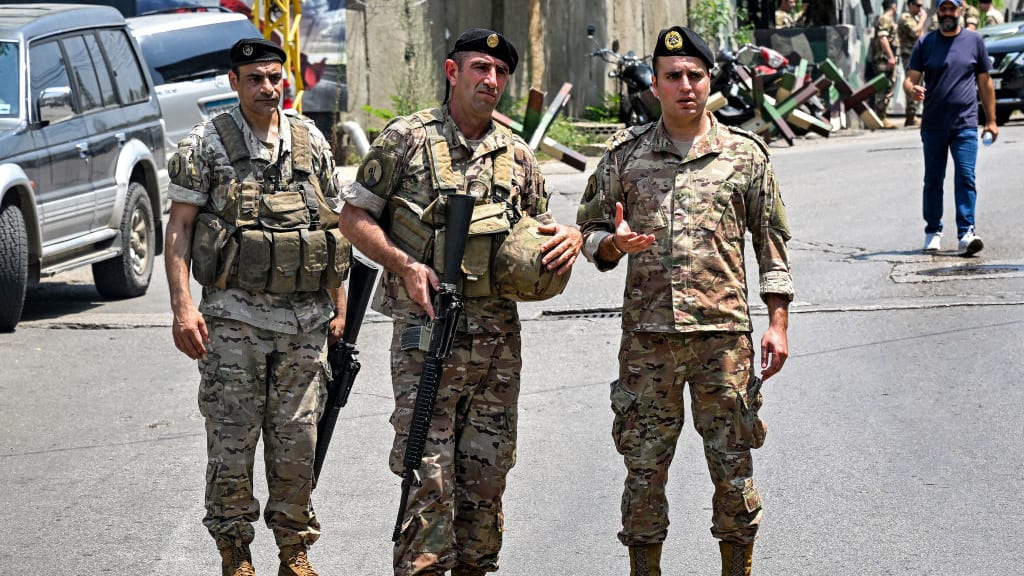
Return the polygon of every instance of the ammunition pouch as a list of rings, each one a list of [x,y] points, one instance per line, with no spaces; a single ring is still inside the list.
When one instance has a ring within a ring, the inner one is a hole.
[[[429,221],[425,221],[423,217],[425,210],[419,206],[398,196],[394,196],[389,204],[389,237],[396,246],[419,262],[426,263],[432,253],[435,230],[433,223]]]
[[[504,203],[478,204],[474,209],[466,240],[466,244],[462,263],[462,270],[464,274],[463,293],[466,297],[482,297],[494,295],[493,276],[495,251],[508,234],[511,227],[506,212]]]
[[[288,293],[317,291],[323,288],[336,288],[341,286],[348,273],[351,254],[351,243],[335,228],[328,230],[274,230],[263,228],[237,229],[214,214],[203,212],[196,218],[192,243],[192,275],[200,285],[221,288],[239,288],[252,292]]]
[[[223,266],[226,262],[224,252],[230,240],[232,247],[232,259],[237,253],[238,244],[233,237],[235,228],[212,213],[203,212],[196,217],[193,227],[193,233],[191,245],[191,263],[192,275],[201,286],[213,286],[224,273]]]
[[[497,248],[492,268],[494,291],[497,296],[516,301],[539,301],[548,299],[562,293],[570,278],[571,270],[561,275],[546,269],[542,263],[544,252],[540,249],[552,236],[538,232],[540,222],[527,215],[523,215]]]

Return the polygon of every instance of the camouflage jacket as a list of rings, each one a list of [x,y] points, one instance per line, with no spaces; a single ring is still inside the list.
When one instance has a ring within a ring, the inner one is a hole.
[[[872,61],[877,65],[887,64],[887,56],[882,48],[881,43],[881,38],[887,38],[890,43],[891,50],[894,57],[899,57],[900,51],[900,45],[897,33],[897,25],[893,18],[888,13],[884,13],[879,16],[875,26],[875,35],[872,44]]]
[[[359,168],[355,181],[343,192],[344,201],[367,211],[388,230],[389,207],[399,204],[412,204],[424,210],[440,194],[433,180],[435,170],[444,181],[437,184],[454,192],[470,194],[493,201],[504,201],[521,212],[533,216],[543,223],[554,222],[547,212],[548,194],[534,154],[524,141],[506,128],[494,123],[483,139],[476,143],[467,141],[444,107],[393,119],[377,138]],[[473,333],[501,333],[518,332],[520,328],[516,302],[498,297],[467,298],[461,329]],[[422,324],[426,319],[425,311],[409,297],[399,276],[385,270],[373,303],[374,309],[397,320]],[[417,115],[442,123],[441,131],[447,143],[449,159],[432,171],[427,131]],[[504,156],[509,149],[513,152],[510,187],[506,190],[493,185],[496,160]]]
[[[245,290],[204,287],[199,310],[205,315],[242,321],[258,328],[292,334],[311,331],[333,317],[335,304],[325,290],[284,294],[254,293]],[[172,201],[217,209],[225,205],[228,186],[237,176],[224,145],[211,120],[199,124],[179,142],[177,151],[169,162],[168,170],[171,177],[168,194]],[[228,112],[240,127],[255,166],[264,168],[276,163],[280,166],[282,182],[290,182],[292,177],[291,152],[291,127],[285,115],[295,112],[280,110],[279,142],[277,147],[268,147],[255,136],[242,115],[239,107],[235,106]],[[333,155],[325,139],[309,118],[301,117],[309,128],[314,171],[329,202],[338,203],[338,193],[331,178],[334,168]]]
[[[779,294],[791,300],[794,293],[786,243],[790,237],[783,203],[765,146],[755,135],[719,124],[712,116],[710,131],[694,144],[684,159],[660,122],[617,133],[590,179],[576,218],[584,234],[583,254],[603,271],[617,266],[595,257],[601,240],[613,231],[616,201],[623,204],[625,219],[635,232],[654,234],[657,242],[646,250],[629,256],[622,315],[622,330],[658,332],[751,331],[744,263],[744,236],[749,229],[760,272],[760,295]]]
[[[906,65],[919,37],[917,31],[918,27],[923,19],[925,13],[921,9],[916,17],[908,12],[904,12],[900,15],[897,30],[897,34],[899,45],[898,53]]]

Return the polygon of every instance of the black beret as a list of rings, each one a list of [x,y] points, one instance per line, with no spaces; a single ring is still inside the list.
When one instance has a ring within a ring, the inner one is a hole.
[[[680,26],[673,27],[661,30],[653,53],[653,57],[664,56],[690,56],[699,58],[704,61],[709,70],[714,67],[714,58],[710,49],[700,36],[688,28]]]
[[[230,63],[232,67],[259,62],[279,62],[283,64],[286,59],[285,51],[279,46],[273,42],[263,38],[246,38],[238,41],[232,46],[229,52]]]
[[[510,73],[514,73],[518,62],[518,53],[515,47],[502,35],[491,30],[476,28],[471,28],[463,32],[457,39],[454,47],[448,55],[450,59],[456,52],[471,51],[481,52],[500,59],[508,65]]]

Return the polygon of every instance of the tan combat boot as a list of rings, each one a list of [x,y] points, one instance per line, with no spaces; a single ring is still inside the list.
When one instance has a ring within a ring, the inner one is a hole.
[[[720,541],[719,543],[722,559],[722,576],[750,576],[751,572],[753,543],[745,545],[731,542]]]
[[[222,558],[222,576],[255,576],[255,570],[252,562],[250,550],[248,546],[237,546],[228,544],[218,548]]]
[[[298,545],[281,546],[279,554],[280,564],[278,576],[318,576],[318,574],[312,566],[307,557],[307,549],[305,545],[297,544]]]
[[[630,576],[661,576],[660,559],[663,545],[660,543],[642,546],[629,546],[630,570]]]

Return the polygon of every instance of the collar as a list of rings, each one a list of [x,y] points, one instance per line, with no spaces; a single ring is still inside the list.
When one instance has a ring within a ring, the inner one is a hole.
[[[241,112],[240,106],[235,106],[231,111],[232,117],[241,130],[251,159],[260,159],[270,163],[275,163],[280,156],[291,151],[292,143],[290,124],[285,115],[285,111],[278,107],[279,136],[278,145],[272,150],[267,148],[254,134]]]
[[[690,154],[683,158],[666,129],[663,118],[659,119],[651,142],[651,148],[656,151],[671,154],[684,160],[693,160],[711,154],[717,154],[722,152],[726,146],[727,132],[721,129],[718,121],[711,112],[705,111],[706,115],[710,118],[711,125],[707,133],[695,140],[691,148]]]

